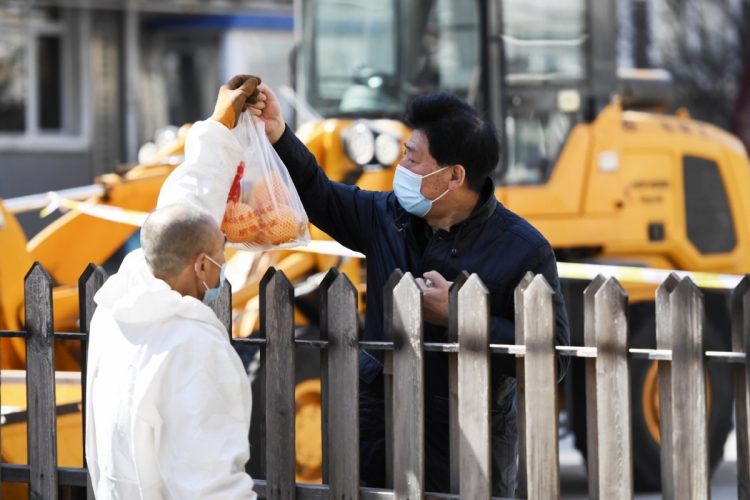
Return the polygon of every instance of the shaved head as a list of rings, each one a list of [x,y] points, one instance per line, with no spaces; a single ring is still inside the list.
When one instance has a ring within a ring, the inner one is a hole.
[[[145,258],[149,264],[155,276],[159,278],[170,278],[179,275],[185,268],[193,262],[197,255],[203,252],[210,254],[216,251],[217,245],[223,244],[223,236],[214,218],[207,212],[197,207],[185,205],[171,205],[154,211],[146,220],[141,230],[141,244]]]

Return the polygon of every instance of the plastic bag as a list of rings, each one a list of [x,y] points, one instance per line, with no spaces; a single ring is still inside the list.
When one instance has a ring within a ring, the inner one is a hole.
[[[243,148],[242,160],[237,167],[237,171],[228,195],[226,208],[221,228],[229,243],[236,248],[255,250],[306,245],[310,240],[307,216],[298,194],[285,166],[266,137],[263,122],[252,117],[249,112],[243,112],[233,132]]]

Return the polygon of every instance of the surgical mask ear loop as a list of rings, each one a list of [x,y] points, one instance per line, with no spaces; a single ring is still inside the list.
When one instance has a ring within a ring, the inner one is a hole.
[[[221,288],[226,280],[225,276],[224,265],[222,265],[217,262],[206,253],[206,258],[215,265],[220,268],[220,274],[218,286],[214,288],[210,288],[203,279],[202,283],[206,289],[206,290],[202,299],[202,302],[206,304],[210,304],[218,298]]]
[[[446,189],[443,193],[434,199],[430,200],[427,200],[432,204],[439,200],[447,194],[450,190],[451,189]],[[433,172],[422,177],[422,179],[438,173],[448,168],[450,168],[450,166],[445,166]]]

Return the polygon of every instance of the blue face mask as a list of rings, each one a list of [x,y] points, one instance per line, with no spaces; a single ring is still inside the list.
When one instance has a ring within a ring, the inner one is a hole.
[[[433,204],[449,192],[449,188],[436,198],[432,200],[425,198],[421,192],[421,188],[423,179],[449,168],[448,166],[439,169],[433,172],[423,176],[418,175],[399,165],[396,169],[393,181],[393,190],[401,206],[408,212],[419,217],[424,217],[430,210]]]
[[[220,278],[217,287],[213,288],[209,288],[205,281],[203,281],[203,284],[206,289],[202,302],[208,305],[213,302],[217,299],[220,293],[221,288],[226,281],[225,272],[225,266],[217,262],[212,258],[206,254],[206,258],[212,263],[220,268]]]

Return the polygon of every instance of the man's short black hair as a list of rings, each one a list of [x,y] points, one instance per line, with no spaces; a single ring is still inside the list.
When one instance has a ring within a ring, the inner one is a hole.
[[[406,108],[405,123],[413,129],[422,131],[428,140],[429,152],[439,165],[462,164],[466,171],[467,183],[470,189],[479,192],[486,178],[499,162],[500,152],[500,145],[494,126],[488,121],[483,120],[476,109],[453,94],[441,93],[415,97]]]

